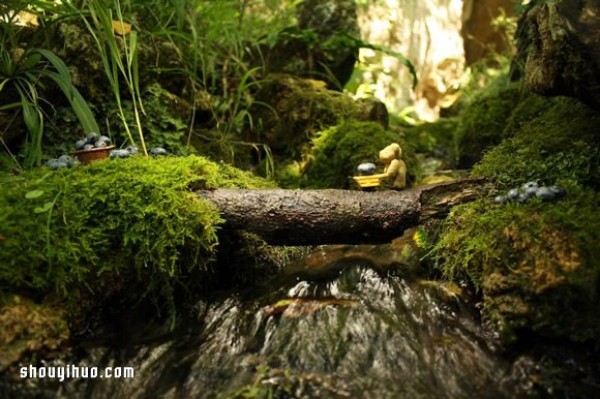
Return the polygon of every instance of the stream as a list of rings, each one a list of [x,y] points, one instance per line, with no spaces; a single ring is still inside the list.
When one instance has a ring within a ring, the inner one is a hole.
[[[171,333],[139,343],[115,346],[100,342],[82,343],[83,350],[68,361],[79,366],[129,366],[135,369],[134,379],[72,379],[48,385],[45,397],[74,398],[376,398],[502,398],[527,397],[518,371],[486,344],[475,309],[461,299],[460,290],[456,285],[421,279],[418,262],[408,263],[397,255],[406,251],[393,251],[389,245],[348,247],[340,246],[320,247],[300,262],[290,266],[275,278],[258,286],[235,292],[222,292],[196,303],[188,320]],[[56,359],[48,365],[67,365]]]

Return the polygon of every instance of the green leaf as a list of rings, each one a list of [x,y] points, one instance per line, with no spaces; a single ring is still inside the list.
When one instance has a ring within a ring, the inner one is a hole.
[[[34,209],[34,213],[36,213],[36,214],[48,212],[53,206],[53,202],[47,202],[41,207],[37,207]]]
[[[92,112],[84,98],[75,87],[71,84],[70,79],[66,79],[61,75],[55,72],[49,71],[45,71],[44,74],[50,78],[56,83],[66,96],[69,101],[83,128],[86,133],[95,132],[99,132],[100,130]]]
[[[42,190],[33,190],[26,193],[25,196],[26,199],[35,199],[41,197],[44,193],[44,191]]]
[[[44,49],[36,49],[31,51],[37,53],[45,58],[54,66],[58,73],[65,81],[71,84],[70,74],[68,69],[65,63],[56,55],[52,51]]]

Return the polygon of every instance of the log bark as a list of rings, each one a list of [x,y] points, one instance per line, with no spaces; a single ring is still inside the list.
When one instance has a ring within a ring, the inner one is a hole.
[[[405,229],[418,225],[428,220],[445,217],[453,205],[473,200],[486,191],[488,186],[485,179],[467,179],[453,182],[424,186],[401,191],[386,191],[370,192],[328,189],[324,190],[291,190],[281,189],[259,190],[219,189],[212,191],[199,191],[197,195],[214,203],[221,212],[229,228],[245,230],[261,236],[266,242],[276,245],[302,245],[380,243],[387,242],[401,235]]]

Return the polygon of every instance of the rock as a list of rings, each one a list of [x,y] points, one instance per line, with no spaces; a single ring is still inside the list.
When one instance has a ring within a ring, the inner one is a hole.
[[[83,150],[89,150],[94,148],[94,145],[92,144],[85,144],[83,148]]]
[[[95,148],[101,148],[109,146],[107,145],[109,144],[105,141],[99,140],[95,142],[94,145]]]
[[[250,111],[255,120],[262,120],[263,129],[259,131],[249,131],[245,133],[245,140],[264,143],[268,144],[276,158],[285,159],[299,159],[306,153],[305,149],[318,134],[326,129],[351,120],[379,122],[383,128],[387,128],[387,115],[384,104],[376,100],[368,101],[356,101],[344,93],[314,87],[309,81],[292,75],[280,74],[272,74],[265,77],[255,98],[255,103],[260,105],[253,106]]]
[[[501,204],[507,201],[507,197],[503,195],[499,195],[494,198],[494,202],[497,203]]]

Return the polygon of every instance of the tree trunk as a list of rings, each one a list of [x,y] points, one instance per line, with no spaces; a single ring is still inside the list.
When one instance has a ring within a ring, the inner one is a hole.
[[[555,2],[537,1],[531,2],[519,22],[517,36],[519,51],[512,65],[511,77],[515,80],[524,76],[528,86],[532,91],[544,95],[564,95],[578,98],[596,109],[600,109],[600,17],[600,0],[560,0]]]
[[[445,217],[453,205],[473,200],[487,189],[484,179],[468,179],[453,182],[424,186],[402,191],[390,191],[368,192],[344,190],[287,190],[283,189],[259,190],[219,189],[212,191],[199,191],[198,195],[213,202],[221,212],[228,227],[247,231],[257,234],[270,244],[285,245],[349,244],[386,242],[401,235],[406,228],[418,225],[430,219]]]

